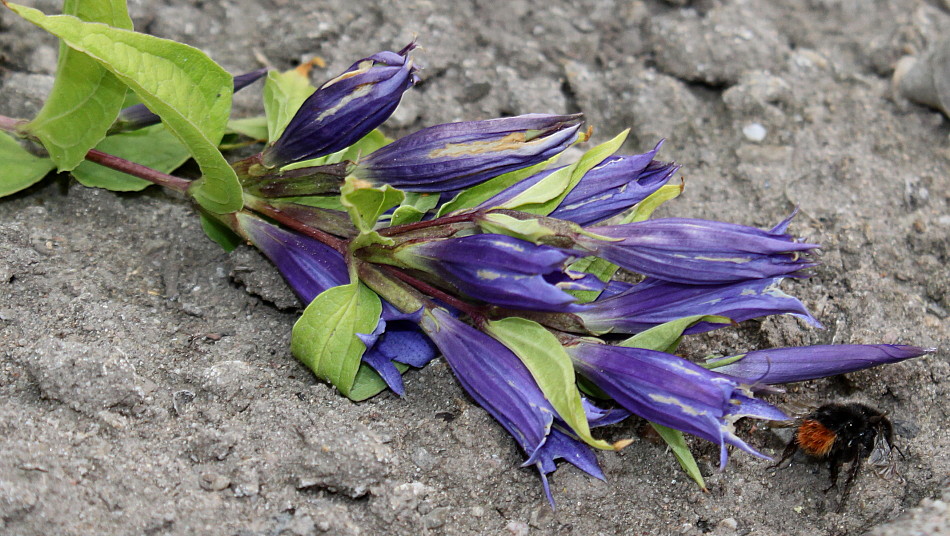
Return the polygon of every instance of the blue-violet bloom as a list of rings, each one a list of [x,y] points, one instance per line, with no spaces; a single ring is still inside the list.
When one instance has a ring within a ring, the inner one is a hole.
[[[594,477],[603,479],[603,475],[589,446],[572,436],[566,424],[562,422],[521,360],[504,345],[488,335],[454,317],[445,309],[437,308],[423,312],[421,324],[423,330],[438,347],[460,383],[469,395],[513,436],[528,457],[523,466],[534,466],[539,470],[546,495],[554,507],[546,475],[556,469],[555,460],[561,457]],[[619,422],[629,414],[624,412],[602,410],[585,402],[585,412],[591,425],[598,426]]]
[[[784,233],[788,219],[769,231],[736,224],[714,221],[679,218],[666,218],[611,226],[589,227],[587,231],[613,240],[601,240],[584,235],[577,237],[577,245],[626,269],[667,281],[689,284],[712,284],[781,276],[803,276],[799,271],[816,265],[806,254],[820,246],[813,244],[797,242],[791,235]]]
[[[549,216],[572,221],[581,225],[587,225],[607,219],[626,210],[647,197],[666,183],[679,167],[672,163],[660,162],[653,159],[663,143],[662,139],[654,149],[643,154],[610,156],[587,172]],[[525,179],[500,192],[478,206],[486,209],[500,206],[565,166],[543,171]]]
[[[620,292],[600,298],[589,304],[576,306],[576,315],[590,332],[631,334],[638,333],[678,318],[696,315],[715,315],[727,317],[735,322],[776,314],[790,314],[800,318],[814,327],[822,327],[801,301],[783,292],[779,287],[782,277],[766,278],[716,285],[690,285],[665,281],[651,277]],[[700,322],[687,329],[684,334],[700,333],[720,328],[730,324]]]
[[[388,119],[398,105],[404,92],[413,86],[419,79],[409,53],[416,45],[411,43],[398,53],[385,51],[357,61],[341,74],[325,83],[306,99],[279,138],[261,154],[264,167],[273,168],[326,155],[350,146]]]
[[[602,290],[606,284],[594,276],[565,269],[575,257],[571,253],[550,246],[538,245],[513,237],[497,234],[478,234],[457,238],[439,239],[406,244],[396,250],[396,257],[408,266],[434,273],[466,295],[502,307],[540,311],[563,311],[576,300],[564,290]]]
[[[652,422],[698,436],[721,446],[720,466],[724,467],[727,460],[726,444],[736,446],[756,456],[765,457],[734,434],[733,423],[741,417],[751,417],[773,420],[788,419],[780,410],[762,401],[751,397],[751,391],[736,378],[710,371],[677,356],[657,351],[586,342],[578,342],[565,347],[575,363],[576,371],[606,393],[624,408]]]
[[[892,363],[934,352],[936,348],[924,348],[913,346],[880,344],[878,345],[818,345],[803,347],[794,347],[760,350],[734,356],[720,358],[707,361],[707,366],[714,366],[716,372],[740,378],[744,381],[766,384],[779,384],[803,381],[852,372],[884,364]],[[717,363],[728,363],[715,367]]]
[[[389,184],[399,189],[412,192],[440,192],[465,188],[501,174],[545,161],[564,150],[578,138],[578,131],[583,121],[581,114],[563,115],[530,114],[519,116],[479,121],[442,124],[419,130],[377,150],[364,157],[358,164],[352,174],[376,184]]]

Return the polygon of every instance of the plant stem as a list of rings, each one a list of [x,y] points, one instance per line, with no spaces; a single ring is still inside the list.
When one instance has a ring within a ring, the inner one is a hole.
[[[422,221],[385,228],[378,231],[380,235],[388,237],[427,228],[471,221],[479,214],[475,212],[468,213],[442,217],[426,221]]]
[[[92,148],[86,155],[85,159],[98,164],[145,180],[182,193],[186,193],[192,181],[160,172],[156,170]]]
[[[13,118],[5,116],[0,115],[0,130],[1,130],[13,133],[18,133],[18,126],[27,123],[27,121],[22,119]]]
[[[92,148],[86,155],[85,159],[98,164],[148,181],[167,188],[184,193],[186,193],[192,181],[160,172],[156,170]],[[0,130],[7,131],[21,136],[25,134],[17,128],[29,121],[0,115]],[[34,141],[40,141],[31,136],[27,136]]]

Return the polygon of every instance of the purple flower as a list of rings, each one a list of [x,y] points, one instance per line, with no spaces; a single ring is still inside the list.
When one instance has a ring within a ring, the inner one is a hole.
[[[441,239],[407,244],[397,250],[396,256],[407,265],[434,273],[466,295],[492,304],[510,308],[543,311],[561,311],[576,300],[564,290],[601,290],[605,284],[592,275],[569,271],[565,268],[573,258],[571,254],[550,246],[538,245],[509,236],[496,234],[479,234],[458,238]]]
[[[334,249],[312,238],[287,230],[245,213],[237,213],[239,232],[273,262],[303,304],[308,304],[323,291],[349,282],[348,270],[343,257]],[[419,319],[418,314],[402,314],[383,299],[383,308],[380,320],[374,333],[359,336],[367,347],[362,360],[375,369],[393,391],[400,395],[404,393],[402,377],[391,361],[421,368],[436,355],[434,346],[420,331],[417,323]]]
[[[137,104],[121,110],[115,123],[110,129],[110,133],[136,130],[159,123],[161,120],[159,116],[151,111],[143,104]],[[236,92],[246,87],[266,74],[267,68],[263,68],[233,77],[233,91]]]
[[[764,457],[734,434],[733,422],[743,416],[782,421],[787,418],[782,412],[770,405],[746,395],[747,389],[735,378],[709,371],[677,356],[657,351],[583,342],[566,346],[578,372],[611,397],[624,408],[650,421],[704,438],[721,446],[720,464],[723,468],[727,460],[727,444],[736,446],[756,456]]]
[[[796,242],[792,236],[784,233],[789,219],[768,231],[736,224],[696,219],[669,218],[650,220],[620,225],[587,228],[589,232],[615,240],[600,240],[586,236],[577,237],[577,245],[624,268],[663,280],[687,284],[712,284],[781,276],[797,276],[796,272],[815,265],[805,254],[820,246],[813,244]]]
[[[690,285],[664,281],[651,277],[619,293],[599,299],[589,304],[576,307],[576,314],[587,329],[593,332],[633,334],[679,318],[696,315],[717,315],[726,317],[736,322],[776,314],[791,314],[816,327],[822,326],[799,300],[779,290],[780,277],[748,280],[735,283],[715,285]],[[702,322],[687,329],[684,334],[700,333],[720,328],[727,324],[717,324]]]
[[[243,213],[237,213],[238,223],[241,234],[271,260],[303,304],[308,304],[318,295],[329,288],[349,283],[348,269],[341,254],[334,249],[314,239],[282,228],[256,217]]]
[[[423,330],[439,348],[459,382],[472,398],[501,424],[516,440],[528,457],[523,466],[535,465],[541,474],[545,491],[553,506],[546,475],[555,470],[555,459],[563,458],[596,478],[604,478],[588,445],[571,436],[525,366],[516,355],[501,343],[486,334],[454,317],[446,310],[437,308],[423,313],[421,324]],[[586,404],[585,410],[592,425],[610,424],[626,417],[624,413],[608,413]]]
[[[398,53],[385,51],[357,61],[340,75],[323,84],[301,106],[280,137],[262,153],[262,164],[269,169],[330,154],[352,145],[386,120],[398,106],[404,92],[417,83],[416,69],[407,54],[416,47],[411,43]]]
[[[586,173],[550,216],[571,221],[583,225],[587,225],[609,218],[626,210],[638,203],[664,185],[679,167],[672,163],[666,163],[653,160],[663,142],[659,141],[653,150],[642,154],[609,157]],[[543,171],[525,179],[506,189],[481,204],[479,208],[493,208],[511,200],[564,166]]]
[[[375,151],[362,159],[353,174],[377,184],[386,184],[410,192],[440,192],[465,188],[501,174],[542,162],[561,152],[577,139],[582,118],[580,114],[563,116],[538,114],[478,121],[442,124],[417,131]]]
[[[549,216],[572,221],[582,225],[588,225],[605,220],[623,212],[646,198],[668,182],[679,167],[673,163],[652,161],[638,170],[634,170],[638,159],[634,157],[610,157],[586,174],[576,186]]]
[[[880,344],[882,345],[821,345],[783,348],[754,351],[736,356],[720,358],[708,362],[707,365],[714,365],[718,362],[734,362],[715,368],[716,372],[744,379],[744,381],[767,384],[781,384],[808,380],[852,372],[879,365],[892,363],[934,352],[936,348],[923,348],[914,346]]]

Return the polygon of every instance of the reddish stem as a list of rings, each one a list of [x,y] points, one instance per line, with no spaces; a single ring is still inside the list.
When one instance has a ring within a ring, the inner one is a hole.
[[[423,221],[406,224],[385,228],[378,231],[381,236],[393,236],[417,230],[438,226],[447,225],[455,223],[471,221],[476,217],[476,212],[461,214],[432,219],[433,220]]]
[[[395,267],[387,265],[376,265],[390,275],[408,284],[422,292],[447,304],[469,315],[476,323],[480,323],[484,322],[485,316],[483,309],[463,301]]]
[[[86,155],[85,159],[98,164],[145,180],[182,193],[186,193],[192,181],[160,172],[156,170],[92,148]]]
[[[292,229],[317,240],[331,247],[337,251],[342,255],[347,256],[347,248],[344,241],[330,234],[315,228],[310,227],[273,206],[261,201],[260,203],[255,203],[252,209],[265,215]]]

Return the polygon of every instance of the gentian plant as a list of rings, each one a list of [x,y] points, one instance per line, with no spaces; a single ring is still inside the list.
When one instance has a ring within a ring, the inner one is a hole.
[[[737,434],[734,424],[740,418],[785,419],[780,409],[757,397],[769,385],[824,377],[919,356],[933,350],[913,346],[849,345],[759,350],[697,364],[674,353],[681,337],[768,315],[790,314],[821,327],[802,302],[779,289],[784,278],[807,278],[818,246],[789,233],[790,218],[767,230],[731,223],[680,218],[650,219],[655,208],[682,193],[682,184],[670,184],[678,165],[656,160],[662,142],[643,154],[620,154],[627,132],[588,150],[576,161],[555,163],[567,148],[590,139],[582,115],[533,114],[431,126],[393,141],[377,130],[420,78],[412,58],[415,44],[366,56],[316,89],[310,85],[307,68],[266,73],[263,118],[230,119],[231,94],[264,75],[262,70],[234,77],[195,48],[133,31],[123,0],[66,0],[63,15],[52,16],[9,2],[7,8],[61,39],[61,54],[54,90],[38,115],[31,120],[0,117],[1,196],[22,190],[54,170],[71,173],[86,186],[128,191],[154,184],[185,194],[196,208],[208,236],[229,251],[244,241],[271,259],[306,308],[292,332],[291,352],[319,377],[355,401],[389,390],[404,394],[403,373],[443,355],[462,387],[509,432],[541,475],[545,493],[553,505],[547,478],[560,458],[601,479],[595,450],[617,450],[630,442],[600,440],[592,430],[636,415],[650,421],[699,485],[703,479],[683,439],[684,431],[720,446],[720,465],[725,467],[729,445],[763,456]],[[201,171],[194,180],[168,174],[192,157]],[[259,152],[240,159],[226,159],[224,148],[257,147]]]

